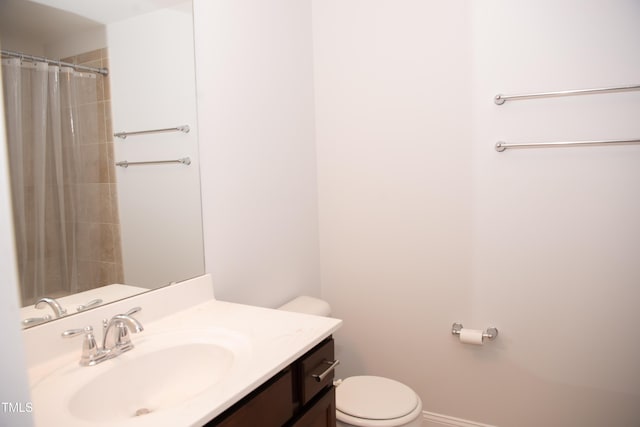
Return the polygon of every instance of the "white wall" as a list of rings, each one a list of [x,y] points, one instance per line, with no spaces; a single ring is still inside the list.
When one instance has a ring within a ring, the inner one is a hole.
[[[179,281],[202,274],[204,270],[200,200],[198,149],[198,136],[193,49],[193,26],[191,1],[179,5],[109,24],[107,28],[109,51],[113,122],[114,132],[158,129],[189,125],[190,133],[177,132],[130,136],[125,139],[114,138],[115,161],[137,161],[168,160],[189,157],[192,162],[190,166],[177,164],[116,167],[125,279],[127,284],[152,288],[173,281]]]
[[[346,321],[337,335],[338,357],[342,360],[340,375],[373,374],[392,377],[413,387],[424,400],[425,409],[451,415],[459,413],[458,391],[466,386],[464,377],[455,373],[468,364],[468,351],[451,338],[451,324],[456,321],[469,322],[471,294],[471,137],[469,23],[467,4],[459,1],[314,1],[314,32],[322,292],[334,309],[334,315]]]
[[[45,41],[44,51],[43,55],[49,58],[65,58],[91,51],[101,49],[107,47],[107,40],[106,27],[99,27],[92,29],[79,32],[62,40],[49,41]]]
[[[0,102],[0,148],[0,182],[0,237],[0,294],[0,337],[2,337],[2,350],[0,354],[0,403],[0,425],[9,425],[19,427],[27,427],[33,425],[32,415],[28,412],[11,412],[5,408],[9,404],[18,405],[26,411],[30,398],[26,369],[26,363],[23,338],[21,333],[19,312],[20,306],[18,294],[18,274],[16,266],[15,245],[14,240],[7,153],[5,137],[4,102]],[[2,86],[0,86],[0,99],[2,99]]]
[[[315,163],[311,21],[311,0],[228,0],[218,1],[196,0],[194,5],[199,121],[206,270],[213,275],[217,298],[266,306],[275,306],[300,293],[319,295],[316,170]]]
[[[2,43],[3,49],[19,52],[25,52],[37,56],[45,56],[45,50],[41,40],[27,39],[21,38],[17,38],[10,36],[2,35]]]
[[[560,140],[637,138],[640,133],[640,92],[508,103],[498,108],[491,99],[498,93],[513,93],[637,83],[640,5],[633,1],[600,1],[534,2],[518,1],[450,2],[325,0],[314,2],[314,27],[322,292],[346,323],[338,337],[342,375],[373,373],[395,377],[417,389],[428,411],[501,426],[631,426],[640,424],[640,337],[627,327],[640,322],[637,255],[640,251],[639,146],[495,152],[493,146],[498,139],[510,142]],[[499,327],[499,340],[480,348],[461,345],[448,332],[454,320],[473,328]]]
[[[640,314],[636,304],[640,299],[640,270],[636,264],[640,248],[640,146],[533,150],[497,153],[490,148],[498,139],[512,142],[566,140],[631,139],[640,137],[640,92],[514,102],[498,107],[489,102],[494,94],[611,86],[637,83],[640,72],[640,27],[640,3],[627,0],[607,2],[597,0],[558,2],[548,0],[541,2],[492,1],[472,5],[473,26],[472,41],[474,58],[473,129],[474,183],[474,284],[472,322],[479,325],[497,323],[504,329],[501,346],[487,359],[486,372],[478,376],[476,384],[491,382],[496,388],[489,396],[475,385],[463,392],[479,406],[498,401],[508,403],[503,411],[480,418],[502,425],[536,426],[540,425],[625,426],[640,425],[640,336],[621,326],[639,324]],[[520,414],[532,407],[541,408],[539,412],[525,417]]]

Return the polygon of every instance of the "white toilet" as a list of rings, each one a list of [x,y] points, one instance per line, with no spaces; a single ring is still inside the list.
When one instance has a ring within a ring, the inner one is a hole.
[[[422,403],[420,398],[412,389],[397,381],[383,377],[371,376],[353,376],[337,382],[339,384],[336,390],[336,409],[337,426],[342,427],[356,426],[363,427],[419,427],[421,423]],[[327,302],[313,297],[300,296],[278,308],[282,310],[324,316],[330,316],[330,307]]]

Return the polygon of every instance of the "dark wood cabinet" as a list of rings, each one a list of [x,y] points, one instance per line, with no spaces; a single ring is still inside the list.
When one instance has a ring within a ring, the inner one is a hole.
[[[331,386],[326,392],[321,393],[318,397],[317,402],[313,402],[304,413],[290,424],[293,427],[335,427],[336,425],[335,387]]]
[[[281,426],[288,422],[294,414],[293,410],[292,375],[291,369],[286,369],[268,381],[228,410],[210,422],[206,426],[235,427],[262,426]]]
[[[333,384],[334,373],[332,369],[322,379],[316,378],[327,370],[334,361],[334,340],[329,337],[220,415],[205,425],[209,427],[251,427],[255,426],[266,427],[336,427],[335,391]]]

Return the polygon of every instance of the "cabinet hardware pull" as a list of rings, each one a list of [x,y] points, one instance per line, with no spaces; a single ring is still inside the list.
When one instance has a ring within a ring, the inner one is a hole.
[[[324,364],[330,365],[323,373],[319,374],[313,374],[312,377],[318,382],[320,382],[324,380],[326,376],[334,370],[340,363],[341,362],[337,359],[334,361],[324,361]]]

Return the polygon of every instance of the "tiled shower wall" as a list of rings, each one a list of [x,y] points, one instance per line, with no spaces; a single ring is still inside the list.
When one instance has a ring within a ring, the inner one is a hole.
[[[78,244],[79,249],[78,280],[79,291],[91,289],[109,284],[124,282],[119,219],[118,212],[116,178],[113,151],[113,138],[109,76],[98,75],[96,80],[97,98],[96,105],[86,105],[80,115],[81,125],[91,129],[88,139],[81,141],[80,153],[81,165],[79,170],[81,177],[79,185]],[[62,59],[66,62],[99,68],[109,68],[108,49],[104,48]]]

